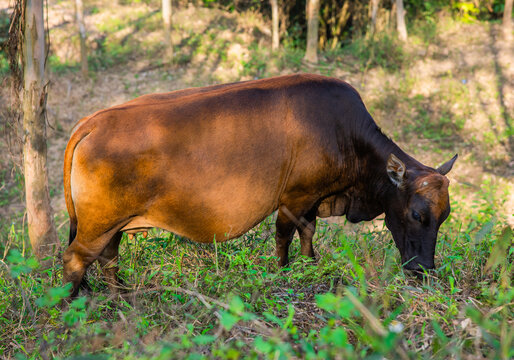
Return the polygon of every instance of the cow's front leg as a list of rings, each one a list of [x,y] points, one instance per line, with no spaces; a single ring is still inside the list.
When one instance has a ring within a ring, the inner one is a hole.
[[[314,259],[314,254],[312,242],[313,237],[315,233],[316,225],[316,217],[317,209],[313,209],[300,219],[301,225],[298,226],[298,231],[300,236],[301,250],[302,255],[310,257]]]
[[[276,250],[278,261],[279,266],[283,266],[287,265],[288,261],[288,250],[294,235],[296,228],[295,222],[291,218],[290,214],[287,214],[288,210],[280,208],[278,212],[276,223]]]

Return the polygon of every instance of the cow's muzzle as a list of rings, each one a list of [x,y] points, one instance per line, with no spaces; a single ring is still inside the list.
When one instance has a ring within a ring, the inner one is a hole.
[[[419,278],[422,279],[426,271],[428,272],[435,269],[435,266],[433,262],[426,264],[428,263],[419,262],[414,259],[410,261],[409,261],[404,264],[404,269],[409,271],[412,275],[414,275]]]

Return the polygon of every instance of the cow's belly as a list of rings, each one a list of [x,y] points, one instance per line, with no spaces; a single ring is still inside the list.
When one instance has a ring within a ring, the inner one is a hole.
[[[255,176],[246,178],[238,177],[228,177],[215,183],[198,181],[196,185],[184,191],[168,191],[165,196],[158,197],[147,209],[143,216],[156,226],[187,237],[200,242],[222,241],[239,236],[249,230],[277,208],[277,190],[278,180],[265,179]]]
[[[169,197],[160,199],[148,208],[143,210],[140,215],[134,216],[127,225],[123,226],[122,231],[131,232],[139,232],[149,228],[157,227],[191,239],[200,242],[211,242],[215,240],[221,242],[244,234],[276,209],[275,200],[268,194],[254,194],[263,196],[252,197],[247,194],[237,194],[237,190],[233,190],[231,198],[218,198],[214,200],[208,197],[204,198],[198,195],[189,201],[181,202],[179,207],[172,197],[171,193]]]
[[[154,227],[158,227],[199,242],[225,241],[245,233],[271,213],[277,208],[280,195],[287,180],[288,164],[286,160],[276,161],[277,157],[270,156],[262,159],[258,167],[254,162],[235,164],[233,168],[214,160],[203,164],[198,161],[194,167],[187,158],[175,157],[142,161],[135,159],[124,159],[114,163],[110,158],[98,159],[96,163],[76,161],[72,168],[73,199],[80,224],[85,222],[100,224],[105,230],[129,219],[121,231],[135,232]],[[80,148],[75,157],[80,157]]]

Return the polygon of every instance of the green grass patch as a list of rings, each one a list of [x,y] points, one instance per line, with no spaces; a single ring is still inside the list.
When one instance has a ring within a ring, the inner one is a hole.
[[[0,75],[2,76],[6,76],[9,72],[10,71],[9,67],[9,63],[7,59],[7,57],[4,51],[0,51]]]
[[[401,43],[394,34],[385,32],[371,37],[363,37],[354,39],[349,45],[344,48],[347,53],[356,57],[360,65],[361,70],[366,70],[375,67],[379,67],[392,72],[397,71],[408,64],[409,57],[406,53]]]
[[[17,168],[13,166],[11,171],[4,169],[0,169],[0,188],[2,189],[0,192],[0,206],[5,206],[12,202],[21,201],[24,195],[24,178],[22,172]]]

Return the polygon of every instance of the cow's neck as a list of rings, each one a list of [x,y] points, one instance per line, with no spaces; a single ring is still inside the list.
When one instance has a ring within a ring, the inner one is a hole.
[[[375,199],[383,206],[389,201],[390,194],[394,192],[395,186],[390,180],[387,174],[387,162],[390,154],[394,154],[398,158],[405,164],[408,169],[417,168],[423,165],[407,154],[389,138],[375,125],[369,131],[356,139],[359,143],[357,151],[361,150],[362,154],[358,154],[359,163],[356,168],[357,177],[355,181],[366,193],[368,199]]]

